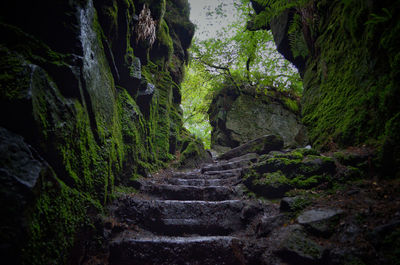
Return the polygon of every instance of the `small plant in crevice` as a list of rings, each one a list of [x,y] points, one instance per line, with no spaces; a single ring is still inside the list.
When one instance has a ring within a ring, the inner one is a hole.
[[[144,4],[143,8],[139,15],[139,20],[136,26],[135,27],[135,31],[137,35],[136,39],[136,43],[138,43],[141,41],[148,43],[149,47],[152,47],[156,39],[156,21],[152,19],[151,12],[149,8]]]

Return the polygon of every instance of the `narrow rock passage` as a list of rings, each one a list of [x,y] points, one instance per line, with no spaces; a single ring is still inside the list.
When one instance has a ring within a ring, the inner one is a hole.
[[[211,264],[215,265],[224,264],[260,264],[259,259],[262,252],[257,250],[261,240],[256,240],[256,220],[266,216],[276,215],[278,210],[276,205],[245,199],[242,195],[243,191],[239,184],[242,171],[258,158],[257,154],[248,154],[243,156],[204,165],[203,167],[184,172],[175,172],[170,176],[161,176],[140,182],[140,195],[122,197],[112,212],[118,222],[125,224],[110,244],[109,264],[114,265],[157,264]]]

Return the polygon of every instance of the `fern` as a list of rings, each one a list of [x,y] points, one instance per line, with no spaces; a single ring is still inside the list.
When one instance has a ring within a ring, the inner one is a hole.
[[[383,15],[371,14],[371,19],[370,19],[364,24],[366,25],[371,24],[375,25],[376,24],[384,23],[392,19],[392,14],[387,8],[383,8],[382,10],[384,14]]]
[[[294,58],[301,56],[301,57],[305,58],[309,55],[309,51],[302,30],[303,25],[302,23],[302,19],[300,15],[296,13],[293,18],[293,20],[288,30],[289,38],[290,45]]]
[[[278,16],[284,12],[286,10],[292,8],[298,8],[302,7],[306,5],[311,1],[309,0],[295,0],[291,1],[283,0],[255,0],[257,3],[265,8],[265,10],[259,14],[260,18],[256,19],[259,20],[263,20],[267,22],[265,23],[268,23],[274,18]]]

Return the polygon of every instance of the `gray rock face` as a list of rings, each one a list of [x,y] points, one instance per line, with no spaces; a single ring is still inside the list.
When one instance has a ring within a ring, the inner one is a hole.
[[[14,134],[0,127],[0,171],[3,180],[6,179],[31,190],[35,185],[40,175],[42,168],[42,163],[35,159],[29,146],[24,142],[22,137]]]
[[[25,218],[27,211],[31,209],[37,190],[39,178],[48,172],[48,167],[29,145],[25,143],[22,137],[0,127],[0,214],[3,218],[1,229],[2,231],[0,238],[1,245],[0,252],[1,256],[7,260],[14,260],[17,264],[21,254],[18,247],[26,241],[27,231],[27,226]]]
[[[282,136],[285,146],[302,146],[307,143],[306,128],[301,124],[299,116],[283,104],[284,100],[268,96],[264,94],[255,92],[250,89],[246,90],[239,95],[227,91],[223,91],[214,98],[209,110],[210,122],[213,128],[212,135],[212,148],[218,152],[221,153],[262,136],[271,134]]]
[[[284,235],[280,243],[279,249],[277,253],[282,259],[290,264],[322,264],[324,263],[319,263],[322,259],[324,248],[308,237],[304,230],[298,225],[293,225],[282,231]]]
[[[232,140],[242,143],[247,142],[262,135],[269,134],[277,134],[282,137],[286,145],[292,145],[296,143],[296,137],[302,129],[297,116],[289,110],[284,108],[281,104],[277,102],[267,103],[255,98],[250,95],[240,95],[233,104],[226,117],[226,126],[227,130],[231,131]]]
[[[300,224],[306,224],[327,220],[343,212],[341,210],[331,209],[314,209],[305,212],[298,217],[297,220]]]
[[[289,32],[289,27],[292,21],[293,13],[295,13],[295,9],[288,9],[283,12],[277,17],[271,20],[270,27],[274,37],[274,40],[277,46],[278,51],[288,60],[294,64],[297,68],[301,76],[303,76],[305,71],[305,67],[306,59],[300,56],[294,57],[290,45],[289,37],[288,30]]]
[[[339,209],[311,209],[313,210],[306,211],[300,215],[297,219],[298,223],[304,226],[307,230],[316,235],[328,237],[333,233],[335,225],[338,223],[340,217],[343,213],[343,211]]]

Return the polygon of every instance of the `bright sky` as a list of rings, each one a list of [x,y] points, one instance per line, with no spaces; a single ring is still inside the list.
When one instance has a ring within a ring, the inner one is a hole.
[[[197,25],[195,36],[200,39],[212,38],[217,36],[217,31],[228,25],[234,21],[233,15],[234,13],[234,9],[233,2],[236,0],[189,0],[190,6],[191,6],[190,19],[193,23]],[[220,18],[213,18],[207,17],[207,13],[214,10],[221,2],[223,5],[223,13],[226,14],[226,17]]]

